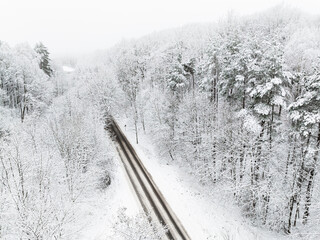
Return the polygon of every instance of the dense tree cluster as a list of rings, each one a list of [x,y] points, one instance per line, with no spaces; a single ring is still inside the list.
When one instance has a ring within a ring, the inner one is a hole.
[[[57,67],[51,77],[45,74],[41,65],[41,57],[30,46],[23,44],[12,48],[0,41],[0,239],[79,239],[77,234],[80,227],[75,224],[80,219],[81,209],[76,205],[84,199],[86,194],[96,194],[110,186],[112,167],[107,139],[105,135],[103,115],[100,111],[98,97],[91,94],[91,90],[96,86],[92,83],[90,88],[85,88],[79,95],[80,88],[75,91],[67,88],[66,82],[79,78],[78,74],[67,76]]]
[[[52,83],[42,70],[39,67],[39,54],[27,44],[22,44],[18,45],[14,48],[10,48],[6,43],[0,41],[0,107],[3,107],[12,109],[16,109],[20,117],[21,121],[23,121],[28,113],[39,112],[51,102],[53,89]]]
[[[320,76],[319,72],[320,40],[319,20],[307,18],[296,12],[279,8],[260,15],[239,19],[232,16],[217,25],[190,26],[145,37],[139,40],[123,42],[107,53],[106,66],[113,70],[113,75],[120,87],[116,90],[123,98],[118,108],[114,108],[111,114],[126,114],[134,123],[137,143],[139,132],[143,131],[151,134],[161,154],[177,164],[188,166],[200,181],[215,188],[224,185],[245,214],[257,225],[289,233],[298,227],[317,225],[319,217],[319,177],[317,173],[319,169],[320,123]]]

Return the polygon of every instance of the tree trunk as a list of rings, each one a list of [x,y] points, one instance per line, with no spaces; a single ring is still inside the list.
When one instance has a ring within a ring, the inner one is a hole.
[[[262,146],[264,131],[264,122],[265,121],[261,122],[262,129],[260,133],[259,137],[256,144],[257,153],[254,157],[252,169],[251,183],[252,191],[252,203],[253,211],[257,210],[256,209],[258,192],[259,172],[261,160],[262,150]]]
[[[297,179],[297,185],[298,189],[296,195],[296,211],[294,219],[294,224],[292,225],[296,226],[297,220],[300,215],[300,205],[302,188],[302,184],[304,180],[304,176],[303,176],[305,165],[306,156],[308,152],[310,142],[311,134],[310,132],[307,138],[307,141],[305,149],[303,149],[302,155],[302,159],[301,166],[299,172],[299,176]]]
[[[272,151],[272,133],[273,129],[274,113],[274,105],[272,105],[271,118],[270,122],[269,137],[269,148],[271,154]]]
[[[144,115],[142,111],[141,110],[141,115],[140,113],[141,118],[141,122],[144,134],[146,134],[145,124]]]
[[[246,105],[246,81],[244,77],[244,87],[243,91],[242,104],[242,109],[245,109]]]
[[[136,141],[137,145],[139,143],[138,136],[138,125],[137,127],[138,123],[138,115],[136,103],[134,100],[134,121],[135,131]]]
[[[307,223],[310,212],[309,212],[311,204],[312,192],[314,182],[314,178],[316,173],[316,167],[319,155],[320,141],[320,124],[319,122],[318,129],[318,135],[316,144],[316,148],[313,159],[313,164],[309,174],[309,179],[307,187],[306,197],[305,210],[303,217],[303,223],[305,224]]]

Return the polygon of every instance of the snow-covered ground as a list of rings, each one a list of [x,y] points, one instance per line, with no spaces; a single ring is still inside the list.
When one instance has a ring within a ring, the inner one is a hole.
[[[115,177],[111,185],[104,191],[94,191],[85,193],[77,205],[79,215],[77,217],[75,224],[75,229],[78,233],[75,239],[80,240],[101,240],[112,239],[113,233],[113,226],[118,219],[118,213],[120,209],[126,209],[125,213],[127,216],[132,217],[137,215],[141,209],[137,198],[133,193],[133,188],[132,190],[127,176],[119,158],[116,152],[115,152],[114,156],[116,164],[114,175]]]
[[[63,71],[67,73],[72,73],[76,70],[74,68],[67,66],[62,66]]]
[[[202,186],[193,176],[187,173],[187,170],[160,160],[155,151],[148,136],[140,133],[139,140],[139,144],[135,143],[134,127],[124,120],[119,124],[125,134],[133,146],[168,202],[186,229],[192,239],[198,240],[215,239],[252,240],[262,240],[281,239],[286,237],[282,235],[268,232],[251,226],[249,222],[241,216],[239,209],[231,203],[233,201],[226,201],[220,193],[215,193],[207,194],[211,192],[206,186]],[[124,127],[126,124],[126,130]]]

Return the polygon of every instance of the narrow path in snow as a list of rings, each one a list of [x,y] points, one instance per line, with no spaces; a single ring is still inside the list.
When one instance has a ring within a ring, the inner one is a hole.
[[[162,194],[154,182],[151,176],[146,169],[137,155],[135,151],[117,124],[112,119],[108,125],[111,133],[115,134],[115,139],[117,143],[117,149],[124,165],[127,173],[135,191],[145,212],[150,216],[152,220],[160,223],[168,228],[166,239],[175,240],[190,240],[190,238],[183,226],[164,198]]]

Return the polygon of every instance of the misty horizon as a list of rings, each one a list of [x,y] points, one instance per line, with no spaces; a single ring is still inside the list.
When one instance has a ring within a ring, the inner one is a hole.
[[[71,56],[76,57],[107,49],[124,40],[136,39],[153,33],[198,23],[214,23],[226,18],[231,13],[236,16],[246,16],[270,10],[280,5],[301,11],[311,15],[320,14],[320,8],[316,7],[316,1],[309,0],[302,3],[298,1],[283,1],[279,0],[267,1],[252,1],[248,0],[240,3],[233,0],[218,2],[203,0],[195,5],[189,2],[177,1],[173,3],[167,1],[157,4],[142,0],[137,2],[123,1],[119,3],[108,4],[103,1],[95,0],[90,2],[86,1],[69,1],[65,4],[62,0],[46,4],[37,0],[23,2],[17,1],[4,1],[0,3],[0,9],[5,9],[0,17],[0,22],[5,23],[0,29],[1,40],[5,41],[11,46],[25,42],[34,45],[38,42],[43,42],[48,48],[53,58]]]

